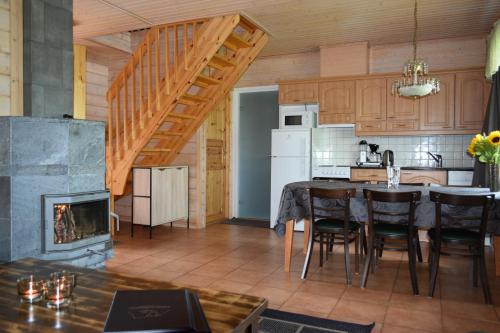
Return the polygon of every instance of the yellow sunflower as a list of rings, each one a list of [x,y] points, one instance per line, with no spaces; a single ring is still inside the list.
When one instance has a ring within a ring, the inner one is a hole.
[[[492,131],[487,137],[488,142],[494,146],[496,146],[500,145],[500,131],[496,130],[498,131]]]
[[[481,135],[478,134],[477,136],[472,139],[467,150],[468,153],[473,157],[475,156],[476,152],[476,145],[482,138],[477,137]]]

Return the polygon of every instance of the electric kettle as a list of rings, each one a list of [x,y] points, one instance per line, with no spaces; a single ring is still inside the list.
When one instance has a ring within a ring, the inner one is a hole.
[[[391,166],[395,165],[394,164],[394,155],[393,151],[389,150],[385,150],[383,154],[383,156],[382,163],[384,167]]]

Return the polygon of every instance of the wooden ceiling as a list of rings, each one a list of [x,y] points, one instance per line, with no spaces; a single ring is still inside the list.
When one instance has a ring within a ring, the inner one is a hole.
[[[145,28],[152,25],[238,12],[245,14],[269,32],[271,39],[261,55],[265,56],[310,51],[322,46],[364,41],[368,41],[371,45],[407,42],[412,41],[413,21],[413,0],[74,0],[74,33],[76,41],[96,36]],[[500,17],[500,0],[418,0],[418,7],[418,39],[422,40],[483,35],[489,32],[494,21]]]

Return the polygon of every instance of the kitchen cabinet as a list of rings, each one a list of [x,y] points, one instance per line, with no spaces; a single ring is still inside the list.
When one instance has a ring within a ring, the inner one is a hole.
[[[306,82],[302,83],[284,83],[279,85],[279,104],[297,104],[314,103],[318,103],[318,82]]]
[[[447,185],[447,171],[443,170],[401,170],[400,177],[400,183],[417,183],[432,184]]]
[[[484,116],[488,101],[490,90],[490,86],[484,76],[484,70],[479,70],[475,71],[457,73],[455,77],[455,129],[467,129],[480,131],[482,127]]]
[[[420,118],[420,130],[425,131],[448,131],[448,132],[454,128],[454,116],[455,94],[455,90],[454,86],[455,80],[455,74],[444,74],[435,76],[440,79],[440,92],[434,95],[424,97],[419,100]]]
[[[356,80],[356,91],[355,89],[356,97],[356,121],[386,121],[386,78],[376,79]]]
[[[351,171],[351,176],[350,180],[353,181],[360,181],[379,182],[387,182],[387,172],[385,168],[383,169],[358,169],[352,168]]]
[[[414,131],[419,130],[419,107],[420,101],[418,100],[398,96],[397,94],[392,94],[392,83],[399,77],[389,77],[386,82],[387,104],[387,121],[386,128],[388,132],[409,131]]]
[[[368,134],[371,132],[378,132],[386,130],[386,109],[387,105],[386,90],[386,78],[380,79],[356,80],[356,133],[359,135]]]
[[[175,167],[139,167],[133,168],[132,212],[132,233],[134,224],[145,225],[150,227],[150,238],[151,236],[151,227],[166,223],[171,223],[180,220],[186,220],[189,229],[188,200],[188,166],[177,166]]]
[[[346,80],[344,81],[328,81],[319,83],[319,124],[337,124],[354,123],[355,119],[355,80]]]

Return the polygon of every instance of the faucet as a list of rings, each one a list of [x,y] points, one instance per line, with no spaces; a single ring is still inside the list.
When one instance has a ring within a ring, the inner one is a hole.
[[[427,152],[427,154],[431,156],[436,162],[438,168],[442,168],[442,155],[438,154],[434,154],[430,152]]]

